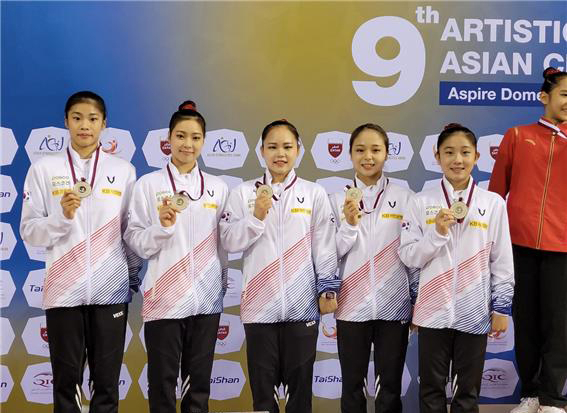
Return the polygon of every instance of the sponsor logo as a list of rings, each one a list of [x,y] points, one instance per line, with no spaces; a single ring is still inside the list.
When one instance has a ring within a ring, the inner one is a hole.
[[[29,306],[31,307],[42,308],[43,286],[45,275],[45,269],[36,270],[30,271],[22,287],[23,292]]]
[[[223,313],[220,318],[219,325],[217,332],[217,339],[215,347],[215,353],[220,354],[225,354],[240,351],[244,342],[245,336],[244,328],[240,319],[238,316]]]
[[[493,135],[482,136],[478,138],[477,149],[480,154],[480,156],[477,162],[477,166],[480,171],[487,172],[492,172],[499,149],[499,146],[504,136],[500,134],[491,134]]]
[[[160,149],[163,154],[169,156],[171,153],[171,145],[168,139],[165,140],[160,140]]]
[[[217,333],[217,339],[223,341],[221,340],[225,340],[229,334],[230,329],[230,325],[219,325]]]
[[[333,314],[326,314],[321,317],[319,324],[319,331],[317,343],[317,351],[333,354],[336,354],[338,350],[337,347],[337,334],[336,321]]]
[[[44,342],[48,343],[48,337],[47,328],[45,325],[41,325],[40,328],[40,335]]]
[[[53,403],[53,378],[50,362],[45,362],[43,363],[29,365],[26,370],[21,381],[21,386],[27,401],[35,403],[45,404],[49,404]]]
[[[214,361],[210,379],[211,385],[210,398],[214,400],[226,400],[239,397],[245,384],[246,380],[242,369],[239,362],[237,362],[219,359]]]
[[[30,134],[26,143],[25,148],[29,158],[32,163],[41,157],[47,155],[54,155],[59,153],[65,149],[69,140],[69,132],[65,129],[54,127],[44,127],[46,128],[33,129]]]
[[[384,171],[389,172],[393,172],[405,170],[408,168],[414,153],[408,136],[393,132],[388,132],[387,134],[389,139],[388,158],[384,166]]]
[[[127,161],[131,160],[136,149],[134,142],[130,133],[128,130],[113,128],[108,127],[101,132],[100,139],[102,152],[119,157]]]
[[[124,311],[120,311],[118,312],[113,314],[113,318],[115,319],[123,316],[124,315]]]
[[[514,393],[518,380],[518,377],[514,366],[512,362],[507,360],[493,359],[489,359],[485,361],[482,377],[482,382],[480,394],[481,396],[489,398],[498,398],[510,396]]]
[[[318,397],[329,399],[337,399],[341,397],[342,378],[339,361],[336,359],[328,359],[326,360],[314,362],[313,378],[313,394]]]
[[[101,147],[102,151],[108,154],[116,154],[118,149],[118,143],[116,139],[112,139],[108,141],[104,143],[103,143]]]
[[[39,146],[39,151],[45,151],[58,152],[62,150],[65,143],[65,140],[63,136],[59,138],[52,137],[49,135],[42,140]]]
[[[345,149],[346,144],[349,140],[350,136],[346,133],[337,131],[318,133],[311,149],[311,153],[317,167],[316,168],[333,171],[341,171],[353,168],[349,153]]]
[[[202,151],[202,159],[207,167],[224,170],[242,167],[249,151],[245,136],[242,132],[228,129],[220,129],[207,132]]]
[[[49,357],[48,332],[46,325],[46,320],[45,316],[38,316],[29,318],[22,333],[22,339],[27,352],[32,355],[36,355],[45,357]]]
[[[213,147],[213,152],[232,153],[235,151],[237,144],[237,139],[235,138],[231,139],[227,139],[222,137],[218,139],[217,140]]]

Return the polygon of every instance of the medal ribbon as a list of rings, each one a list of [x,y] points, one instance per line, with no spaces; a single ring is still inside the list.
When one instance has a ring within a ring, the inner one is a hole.
[[[101,145],[99,144],[96,150],[95,160],[93,169],[93,173],[91,179],[90,185],[91,189],[94,188],[94,182],[95,180],[100,151]],[[75,171],[72,158],[68,147],[67,146],[67,151],[68,159],[71,171],[74,186],[77,182],[77,180]],[[86,181],[86,179],[81,177],[81,181]]]
[[[286,191],[294,185],[297,180],[298,176],[296,174],[295,176],[289,184],[284,188],[284,192]],[[264,173],[263,178],[263,183],[256,181],[255,184],[256,189],[257,189],[262,185],[267,185],[266,180],[266,176]],[[279,199],[274,193],[272,196],[272,198],[276,201],[280,200]]]
[[[474,180],[473,181],[469,194],[466,204],[467,208],[469,208],[471,203],[472,197],[476,183]],[[446,201],[449,208],[450,209],[452,205],[449,199],[447,191],[444,184],[443,179],[441,181],[441,185],[445,198]],[[462,223],[464,219],[465,218],[461,219],[457,219],[457,223]],[[462,202],[462,198],[463,197],[459,198],[459,201]]]
[[[380,199],[386,188],[389,183],[389,179],[387,177],[383,188],[382,189],[377,195],[375,201],[373,205],[373,209],[368,211],[365,208],[363,200],[364,197],[361,199],[359,204],[361,211],[365,213],[365,214],[369,214],[375,211],[379,202]],[[356,188],[357,188],[356,181],[356,179],[353,180],[354,186]],[[347,190],[351,188],[350,184],[345,186]]]
[[[195,201],[199,200],[203,195],[204,193],[204,178],[201,170],[199,169],[198,169],[200,177],[200,194],[198,198],[194,198],[186,191],[180,191],[179,194],[187,196],[190,200]],[[174,194],[178,194],[174,181],[174,179],[168,163],[166,167],[170,181]]]
[[[542,118],[541,117],[537,123],[547,128],[552,130],[560,137],[567,140],[567,135],[557,126],[553,124]]]

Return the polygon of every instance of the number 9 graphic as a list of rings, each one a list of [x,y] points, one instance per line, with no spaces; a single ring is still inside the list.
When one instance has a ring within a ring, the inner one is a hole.
[[[396,16],[382,16],[371,19],[360,26],[353,37],[352,46],[352,55],[355,63],[364,73],[377,77],[387,77],[399,74],[399,78],[393,86],[387,87],[381,87],[374,81],[352,81],[355,91],[361,99],[371,104],[379,106],[394,106],[406,102],[416,93],[420,86],[424,76],[426,56],[425,47],[422,36],[415,26],[407,20]],[[384,37],[392,37],[400,44],[400,51],[398,56],[391,60],[384,59],[376,53],[376,43]]]

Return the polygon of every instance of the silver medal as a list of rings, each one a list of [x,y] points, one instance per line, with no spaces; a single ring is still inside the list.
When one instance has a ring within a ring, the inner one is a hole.
[[[92,189],[89,183],[85,181],[79,181],[74,185],[73,192],[75,193],[81,198],[85,198],[89,196],[91,194],[92,190]]]
[[[346,197],[352,199],[357,202],[359,202],[362,200],[363,194],[362,190],[358,188],[354,187],[350,188],[349,188],[346,193]]]
[[[453,213],[456,219],[462,219],[466,216],[468,212],[468,208],[466,204],[461,201],[459,201],[452,204],[450,209]]]
[[[189,198],[185,195],[180,194],[176,194],[172,197],[171,202],[172,200],[172,206],[180,211],[184,210],[188,207],[189,203]]]
[[[257,196],[262,196],[270,198],[273,196],[273,191],[271,187],[267,185],[263,184],[265,185],[261,185],[258,187],[256,192]]]

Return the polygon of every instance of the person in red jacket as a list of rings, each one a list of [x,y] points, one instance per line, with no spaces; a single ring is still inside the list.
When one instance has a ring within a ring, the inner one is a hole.
[[[492,174],[489,189],[504,197],[508,196],[507,203],[514,256],[515,272],[515,291],[513,303],[513,318],[515,325],[515,352],[521,384],[521,403],[510,413],[564,413],[567,399],[563,394],[563,388],[567,378],[567,72],[548,67],[544,72],[540,98],[545,110],[544,116],[535,123],[509,129],[503,138]]]

